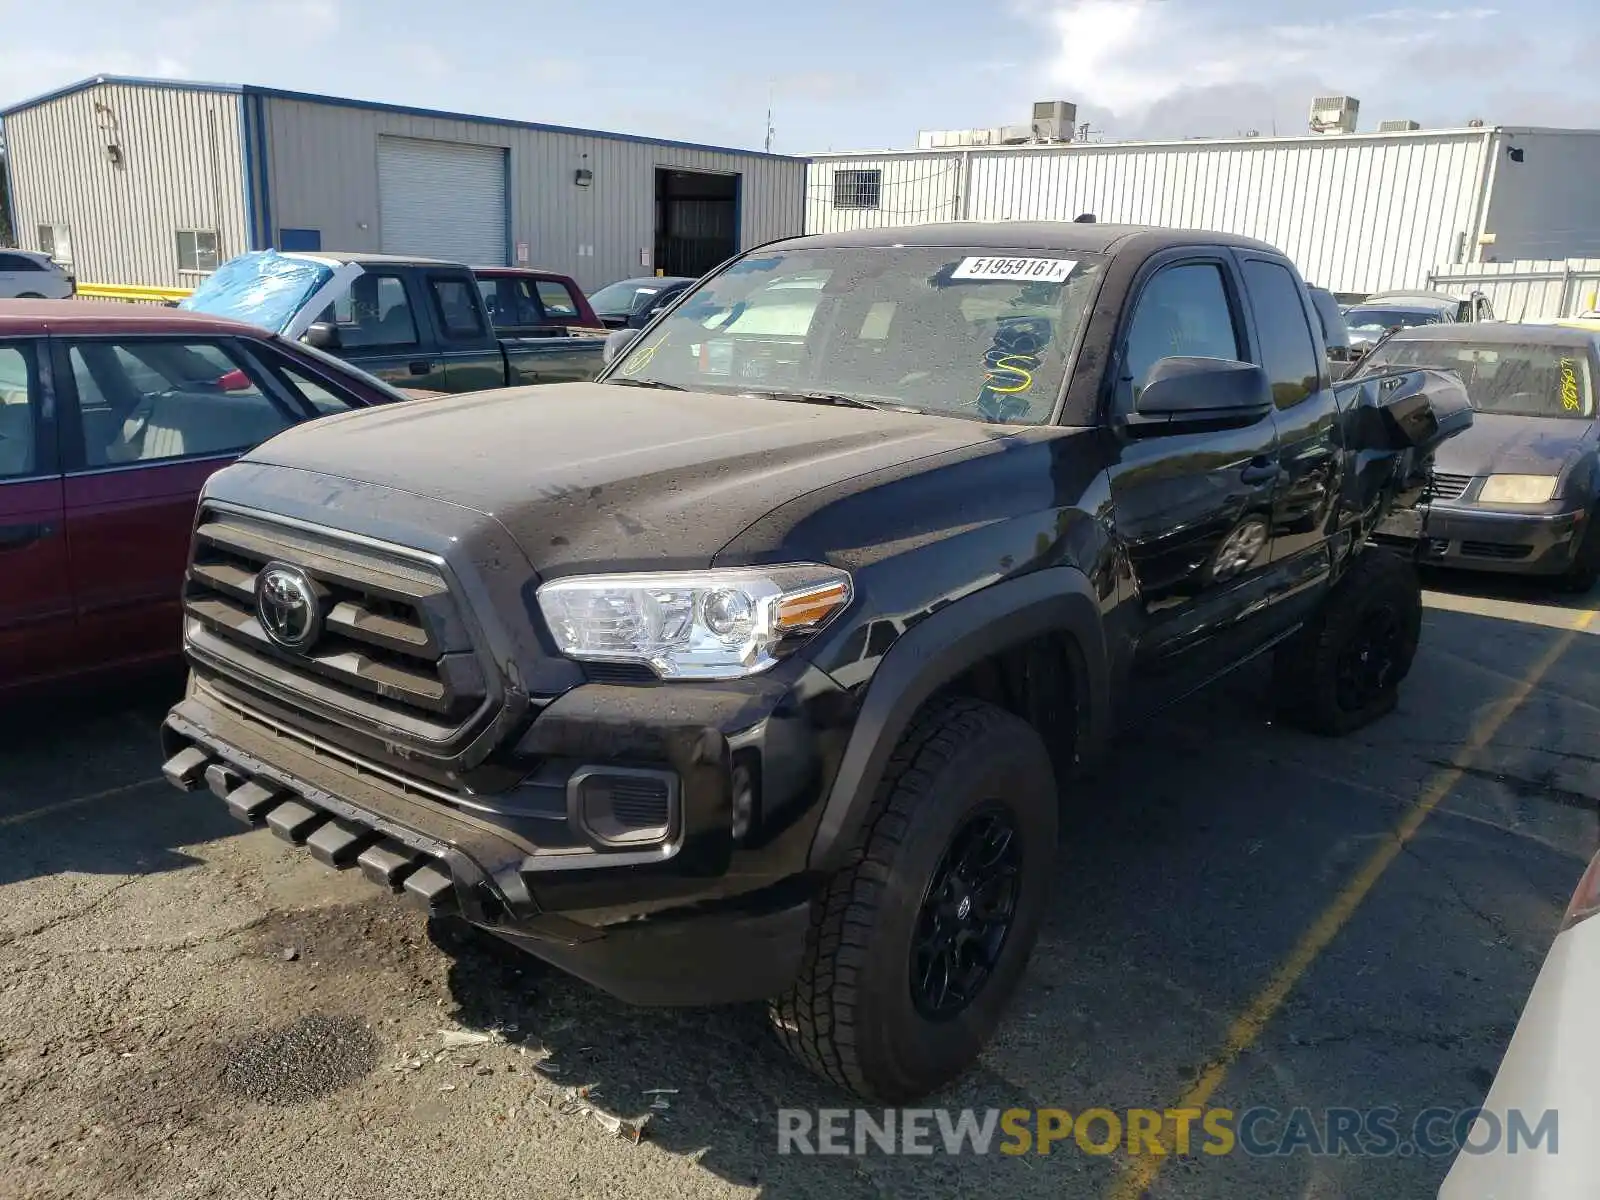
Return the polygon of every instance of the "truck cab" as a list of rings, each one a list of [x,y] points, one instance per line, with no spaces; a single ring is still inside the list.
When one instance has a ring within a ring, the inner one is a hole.
[[[603,338],[547,325],[514,330],[506,338],[496,329],[477,275],[463,264],[427,258],[363,253],[279,253],[271,250],[246,254],[229,261],[180,304],[182,308],[248,321],[335,355],[396,386],[423,391],[456,392],[591,379],[602,363]]]

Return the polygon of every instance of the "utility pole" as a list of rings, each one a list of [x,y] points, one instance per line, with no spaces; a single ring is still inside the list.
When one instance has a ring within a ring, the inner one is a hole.
[[[769,87],[769,100],[766,115],[766,123],[764,147],[766,152],[770,153],[772,149],[773,138],[775,132],[772,121],[772,93]]]

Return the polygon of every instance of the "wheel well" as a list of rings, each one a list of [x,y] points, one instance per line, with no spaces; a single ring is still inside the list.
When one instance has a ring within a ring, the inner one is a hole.
[[[1040,735],[1050,753],[1060,779],[1077,768],[1087,717],[1084,702],[1087,692],[1087,670],[1080,647],[1069,635],[1045,634],[1008,647],[972,665],[938,691],[938,696],[964,696],[992,703],[1027,721]]]

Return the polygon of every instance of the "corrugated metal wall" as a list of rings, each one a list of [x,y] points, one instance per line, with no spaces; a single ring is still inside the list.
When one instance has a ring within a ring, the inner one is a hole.
[[[102,84],[13,114],[4,121],[13,182],[18,244],[39,250],[38,225],[64,223],[71,227],[74,269],[80,281],[169,287],[192,286],[197,277],[179,274],[175,233],[180,229],[217,230],[222,260],[248,249],[238,95],[228,93]],[[122,165],[113,165],[106,151],[109,138],[121,149]]]
[[[503,124],[419,115],[266,96],[263,101],[271,167],[273,228],[319,228],[325,250],[378,250],[380,243],[376,158],[379,134],[500,146],[510,151],[511,242],[529,244],[530,263],[571,274],[585,289],[655,270],[641,259],[654,252],[656,167],[741,174],[740,246],[747,247],[803,230],[806,162],[524,128]],[[573,174],[582,167],[594,172],[591,186],[577,187]]]
[[[1463,131],[1451,133],[1133,145],[1087,145],[1047,149],[987,150],[826,158],[813,163],[808,180],[808,230],[823,231],[944,220],[1067,220],[1090,211],[1100,220],[1219,230],[1262,239],[1289,253],[1309,279],[1338,291],[1361,292],[1421,285],[1432,267],[1459,260],[1483,221],[1478,201],[1488,133]],[[834,171],[881,167],[882,185],[878,210],[834,208]]]
[[[1536,318],[1572,317],[1600,308],[1600,259],[1577,258],[1566,260],[1529,260],[1472,264],[1438,269],[1429,276],[1430,287],[1458,294],[1480,289],[1488,297],[1497,319],[1513,321]]]

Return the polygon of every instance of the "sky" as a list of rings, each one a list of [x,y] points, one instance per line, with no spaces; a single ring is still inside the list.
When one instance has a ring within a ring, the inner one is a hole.
[[[256,84],[473,113],[742,147],[762,146],[770,97],[775,152],[913,147],[918,130],[1024,123],[1034,100],[1069,99],[1096,137],[1126,139],[1304,132],[1313,96],[1350,94],[1361,100],[1360,128],[1394,117],[1456,127],[1476,117],[1490,124],[1600,126],[1600,3],[1586,0],[1414,0],[1279,0],[1268,6],[1229,0],[761,0],[610,0],[599,4],[514,0],[0,0],[0,107],[100,72]]]

